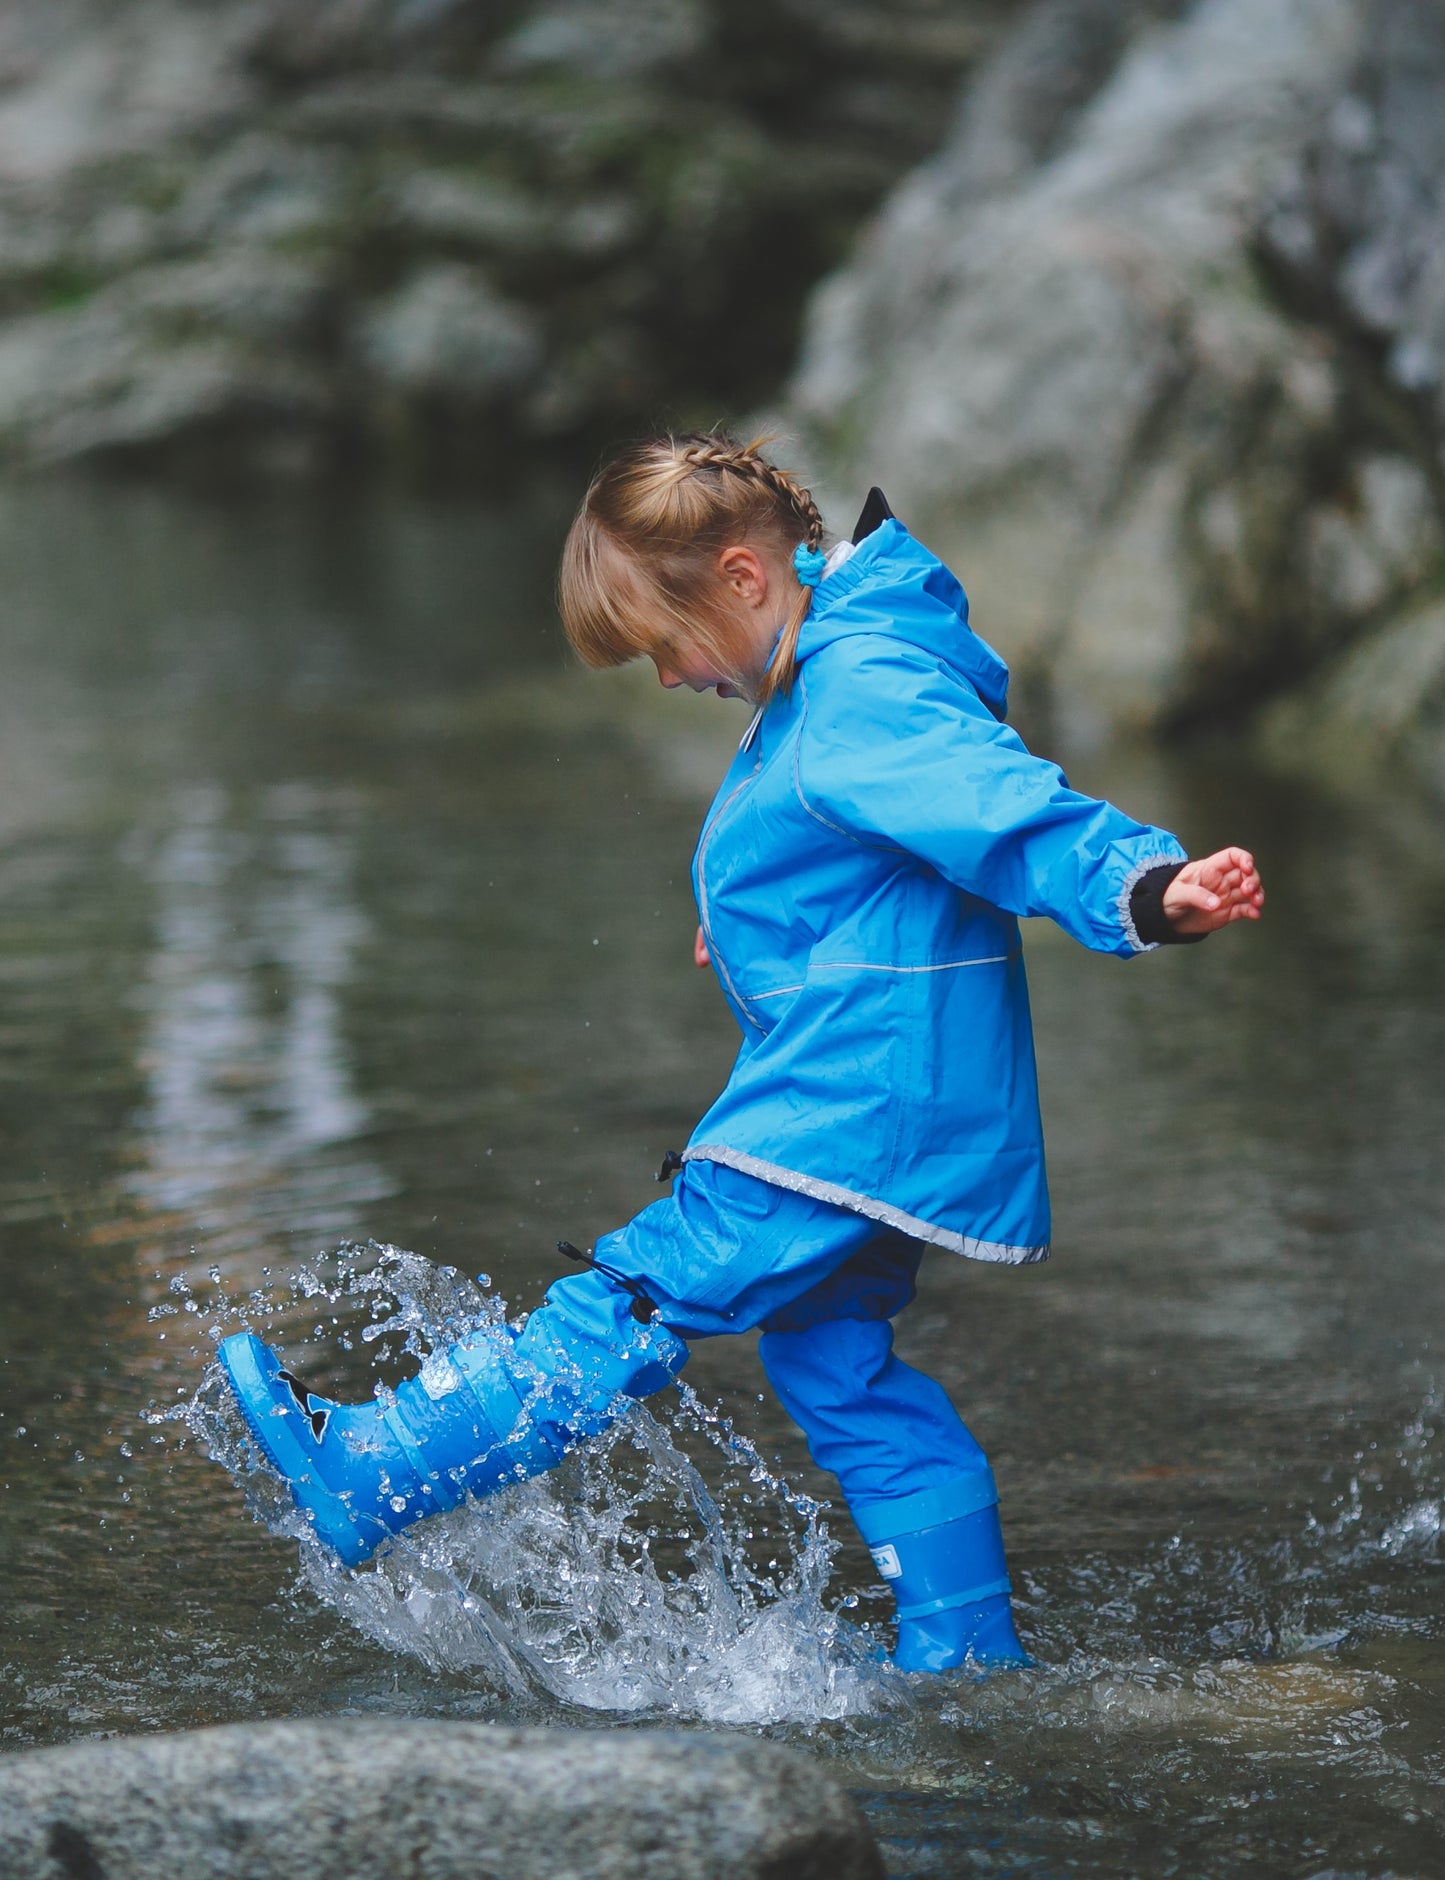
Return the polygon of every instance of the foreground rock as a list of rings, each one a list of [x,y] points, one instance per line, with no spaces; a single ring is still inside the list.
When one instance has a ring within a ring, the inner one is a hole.
[[[701,1736],[515,1730],[465,1723],[336,1720],[266,1723],[70,1746],[0,1759],[0,1875],[21,1880],[367,1880],[485,1880],[845,1880],[881,1880],[882,1865],[867,1826],[843,1792],[799,1755],[760,1743]]]
[[[1275,695],[1296,695],[1275,736],[1409,752],[1427,772],[1445,771],[1445,637],[1429,595],[1445,574],[1445,264],[1445,8],[1425,0],[1041,0],[973,80],[945,150],[901,185],[847,267],[818,292],[790,409],[839,486],[882,482],[900,513],[965,572],[980,626],[1017,664],[1023,693],[1077,739],[1203,720],[1237,725]]]
[[[0,11],[0,455],[25,464],[98,460],[263,476],[382,461],[430,474],[504,473],[520,441],[586,437],[683,401],[705,416],[777,386],[791,360],[802,299],[861,217],[940,133],[958,75],[1017,0],[939,7],[934,0],[786,0],[742,7],[724,0],[146,0],[13,0]]]

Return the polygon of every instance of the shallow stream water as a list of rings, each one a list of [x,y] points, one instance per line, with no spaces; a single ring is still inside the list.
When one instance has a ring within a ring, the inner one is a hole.
[[[556,1239],[585,1243],[657,1195],[651,1176],[724,1077],[735,1039],[711,979],[692,970],[687,855],[739,721],[727,707],[565,669],[547,599],[560,519],[544,499],[504,512],[384,503],[210,508],[137,492],[0,492],[0,1559],[0,1747],[283,1714],[360,1712],[763,1731],[822,1759],[861,1796],[895,1875],[1436,1875],[1445,1871],[1444,1377],[1435,1334],[1445,1312],[1445,836],[1409,799],[1310,786],[1221,750],[1175,761],[1080,758],[1075,776],[1202,845],[1252,843],[1272,894],[1264,925],[1122,966],[1038,927],[1027,936],[1056,1205],[1055,1260],[1016,1272],[931,1256],[899,1346],[946,1382],[995,1462],[1032,1672],[988,1680],[905,1680],[879,1663],[887,1610],[865,1552],[764,1386],[749,1340],[700,1346],[685,1383],[549,1481],[424,1527],[378,1574],[336,1575],[299,1546],[205,1377],[214,1335],[249,1318],[321,1388],[362,1397],[485,1299],[527,1311],[557,1271]]]

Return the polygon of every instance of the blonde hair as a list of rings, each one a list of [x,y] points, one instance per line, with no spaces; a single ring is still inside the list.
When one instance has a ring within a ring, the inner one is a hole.
[[[760,686],[743,674],[736,617],[727,610],[716,557],[729,546],[744,544],[773,549],[789,560],[799,542],[816,551],[823,540],[823,521],[808,489],[761,454],[766,437],[743,444],[721,433],[666,435],[634,445],[600,471],[589,488],[566,539],[559,576],[558,601],[567,638],[583,663],[595,668],[619,666],[643,654],[664,654],[683,645],[701,650],[729,680],[764,704],[791,687],[798,635],[811,603],[811,588],[802,585]]]

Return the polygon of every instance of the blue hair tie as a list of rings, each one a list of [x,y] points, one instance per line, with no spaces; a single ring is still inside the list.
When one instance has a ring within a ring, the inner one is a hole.
[[[823,550],[811,548],[805,543],[799,543],[793,553],[793,566],[801,584],[810,588],[816,588],[823,578],[828,557]]]

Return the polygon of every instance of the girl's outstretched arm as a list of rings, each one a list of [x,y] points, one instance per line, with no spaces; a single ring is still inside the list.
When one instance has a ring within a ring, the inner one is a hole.
[[[1240,919],[1258,920],[1266,897],[1251,853],[1232,846],[1204,858],[1187,862],[1164,892],[1162,904],[1164,912],[1177,932],[1187,935],[1205,935]]]
[[[932,653],[884,633],[853,635],[811,658],[797,677],[807,728],[793,770],[798,801],[822,824],[868,847],[897,848],[923,861],[967,893],[1017,916],[1048,915],[1085,946],[1129,958],[1171,936],[1168,932],[1142,933],[1135,923],[1134,890],[1156,872],[1174,867],[1180,887],[1160,881],[1159,919],[1179,940],[1197,940],[1245,907],[1258,912],[1253,861],[1238,850],[1192,864],[1175,836],[1071,789],[1056,765],[1029,752],[1014,731],[995,717],[964,674]]]

